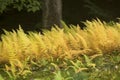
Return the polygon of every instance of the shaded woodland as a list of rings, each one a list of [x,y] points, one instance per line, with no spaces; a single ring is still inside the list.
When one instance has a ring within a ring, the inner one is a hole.
[[[62,3],[62,17],[63,21],[64,21],[68,24],[75,24],[73,25],[80,24],[82,26],[83,26],[82,21],[90,20],[96,18],[98,18],[102,20],[109,21],[117,21],[117,17],[118,18],[120,17],[120,13],[119,9],[120,5],[119,6],[120,1],[118,0],[96,0],[98,1],[94,0],[78,0],[74,1],[70,0],[63,0]],[[22,26],[24,30],[30,31],[33,30],[37,30],[39,31],[42,27],[42,10],[39,10],[35,12],[28,12],[24,10],[20,11],[19,11],[15,9],[11,9],[11,10],[6,11],[1,14],[0,15],[0,31],[2,31],[2,29],[6,29],[9,30],[18,28],[18,25],[20,25]]]

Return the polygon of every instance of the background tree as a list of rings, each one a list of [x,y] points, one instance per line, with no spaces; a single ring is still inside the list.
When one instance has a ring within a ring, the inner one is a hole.
[[[23,10],[28,12],[33,11],[31,12],[36,12],[36,11],[41,9],[41,1],[42,1],[43,6],[42,4],[43,19],[42,21],[43,27],[44,27],[48,29],[50,29],[52,25],[53,26],[55,24],[59,26],[61,26],[60,20],[62,19],[62,7],[61,0],[4,0],[0,0],[0,12],[3,13],[5,11],[7,11],[14,8],[15,9],[17,9],[19,11]]]
[[[13,9],[17,9],[18,11],[25,10],[29,12],[31,11],[34,12],[41,9],[41,0],[0,0],[0,13],[4,13],[2,12],[7,11]]]
[[[61,0],[43,0],[43,5],[42,9],[43,13],[43,27],[47,28],[48,29],[52,28],[50,27],[53,26],[55,24],[59,26],[60,28],[61,26],[61,24],[60,20],[62,20],[62,5]]]
[[[54,4],[58,5],[57,4],[60,0],[25,0],[0,0],[0,30],[1,32],[3,28],[4,29],[9,30],[18,28],[19,23],[25,31],[38,30],[38,31],[42,29],[42,22],[47,23],[51,23],[51,25],[55,24],[60,25],[59,22],[60,24],[59,20],[58,22],[53,23],[53,20],[57,20],[55,17],[56,15],[52,13],[57,13],[52,11],[56,8],[52,8],[54,7],[52,2],[58,2]],[[85,25],[80,22],[81,21],[83,21],[90,20],[97,17],[98,18],[101,20],[104,20],[109,22],[111,20],[117,21],[116,17],[117,18],[120,17],[120,13],[119,9],[120,5],[119,6],[120,0],[78,0],[74,1],[70,0],[63,0],[62,2],[62,6],[60,3],[59,6],[61,5],[62,8],[60,8],[59,9],[61,15],[63,20],[68,24],[75,24],[73,25],[79,24],[81,27]],[[45,16],[45,13],[49,14],[49,16],[50,17],[50,14],[53,14],[51,18],[49,18],[48,17],[48,16]],[[43,26],[47,28],[49,25],[48,24],[43,24]],[[48,2],[50,2],[49,6],[48,4],[46,5],[49,7],[44,7],[46,2],[47,4]],[[44,6],[42,6],[42,3],[45,1]],[[52,19],[51,22],[47,22],[50,21],[48,19]],[[57,17],[58,18],[58,21],[61,17]],[[43,18],[42,17],[42,11],[43,13]],[[48,11],[49,11],[51,12],[48,13]],[[46,22],[45,19],[47,19],[47,20]],[[43,22],[42,19],[44,20]],[[47,9],[45,10],[43,9]],[[56,10],[58,10],[57,8]],[[45,12],[43,11],[47,11]],[[62,9],[62,12],[61,10]]]

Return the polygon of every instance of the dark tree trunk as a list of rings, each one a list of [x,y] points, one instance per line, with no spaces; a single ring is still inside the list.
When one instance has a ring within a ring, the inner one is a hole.
[[[60,28],[61,26],[62,12],[62,5],[61,0],[43,0],[43,5],[42,10],[43,8],[43,14],[42,12],[43,16],[42,14],[43,18],[43,27],[49,29],[51,29],[52,26],[54,26],[54,24],[58,25]]]

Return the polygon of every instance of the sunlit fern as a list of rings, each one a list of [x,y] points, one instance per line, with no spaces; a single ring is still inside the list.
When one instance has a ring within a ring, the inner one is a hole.
[[[19,30],[14,30],[10,32],[5,30],[3,31],[6,33],[1,36],[0,47],[0,63],[9,63],[13,60],[19,61],[17,62],[20,63],[19,66],[21,68],[22,62],[24,62],[29,56],[29,60],[35,60],[33,61],[42,60],[42,58],[49,60],[52,58],[53,59],[60,58],[64,59],[65,58],[73,59],[80,56],[82,54],[86,54],[88,55],[108,53],[112,51],[116,50],[120,51],[120,36],[119,38],[120,32],[120,25],[119,23],[115,23],[113,26],[109,25],[105,22],[101,22],[98,18],[98,20],[88,21],[84,22],[87,27],[82,30],[78,24],[77,26],[73,25],[67,26],[64,22],[63,25],[64,26],[62,29],[57,26],[56,26],[50,30],[52,31],[46,30],[44,30],[42,34],[38,32],[28,32],[27,35],[19,25]],[[14,65],[16,65],[15,63]]]

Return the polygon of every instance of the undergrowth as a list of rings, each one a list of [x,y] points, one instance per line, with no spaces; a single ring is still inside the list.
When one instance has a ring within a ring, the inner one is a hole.
[[[47,30],[43,30],[43,34],[42,34],[38,32],[31,32],[25,33],[21,27],[20,26],[18,30],[8,31],[4,30],[5,34],[2,34],[0,44],[0,62],[1,66],[0,66],[5,75],[8,75],[11,80],[15,80],[21,78],[25,80],[27,76],[32,75],[33,72],[34,74],[34,70],[38,70],[46,73],[46,71],[49,73],[45,75],[51,76],[49,77],[54,78],[56,79],[59,75],[60,80],[79,80],[73,78],[77,77],[77,73],[78,73],[82,75],[86,74],[90,77],[91,76],[86,73],[87,70],[89,73],[89,68],[94,71],[97,70],[96,65],[97,63],[94,64],[92,61],[95,57],[106,54],[113,53],[114,53],[116,50],[118,54],[120,51],[120,36],[119,38],[120,32],[120,24],[118,23],[114,23],[114,25],[110,25],[105,22],[101,22],[100,20],[95,20],[91,21],[87,21],[85,22],[86,28],[82,29],[81,29],[79,25],[75,26],[76,25],[71,25],[67,26],[63,21],[63,27],[62,29],[57,26],[56,26],[50,30],[52,31]],[[63,70],[62,74],[66,74],[67,76],[62,77],[61,73],[61,69],[65,69],[66,71],[65,73]],[[72,76],[70,72],[76,73],[76,75]],[[79,79],[82,80],[88,80],[88,76],[86,79]],[[49,74],[56,75],[55,77],[54,77],[50,75]],[[70,68],[74,69],[73,70],[72,72],[69,68]],[[82,57],[80,56],[84,56],[85,61]],[[90,56],[90,60],[88,57],[86,56]],[[80,75],[78,74],[78,78]],[[80,72],[83,71],[83,73]],[[96,76],[95,74],[94,77]]]

